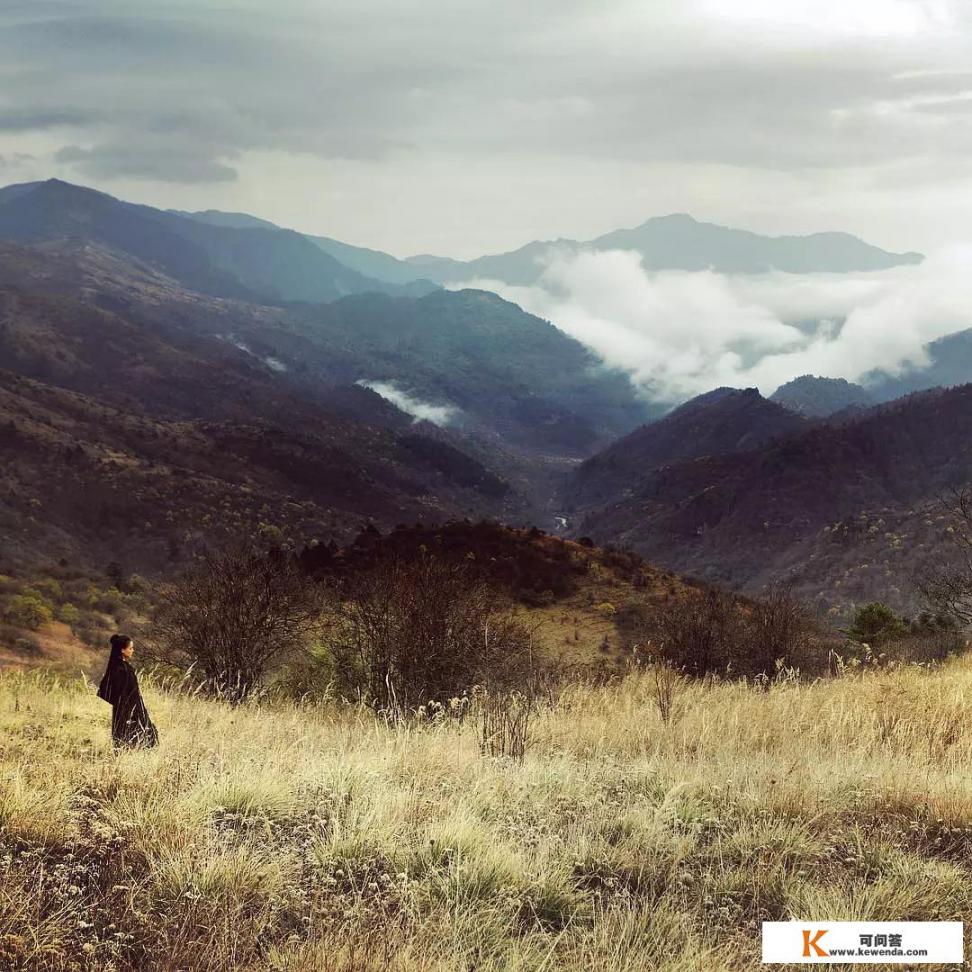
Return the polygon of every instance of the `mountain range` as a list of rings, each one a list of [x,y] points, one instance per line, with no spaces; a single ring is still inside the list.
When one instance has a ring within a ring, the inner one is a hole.
[[[653,414],[621,374],[604,369],[592,353],[564,333],[490,293],[433,290],[419,297],[366,292],[322,305],[259,299],[239,281],[182,262],[153,217],[89,191],[43,184],[0,194],[0,228],[19,242],[0,242],[0,532],[4,537],[0,557],[51,556],[102,560],[120,547],[135,568],[159,571],[174,551],[233,531],[345,538],[365,519],[386,528],[401,522],[487,515],[512,523],[547,522],[554,483],[574,457],[602,445]],[[401,409],[367,385],[436,399],[447,419],[436,424]]]
[[[512,285],[528,285],[536,282],[550,256],[593,251],[625,250],[638,252],[647,270],[711,270],[728,273],[758,273],[775,270],[793,273],[871,271],[918,263],[924,258],[918,252],[896,253],[885,251],[846,233],[828,232],[809,235],[771,237],[696,220],[685,213],[649,219],[637,227],[613,231],[588,241],[565,239],[530,242],[508,253],[487,255],[466,261],[424,254],[400,260],[384,252],[354,246],[322,236],[306,236],[317,246],[357,272],[391,284],[401,285],[426,280],[449,286],[477,280],[499,280]],[[243,214],[210,210],[178,215],[216,226],[280,230],[274,224]]]
[[[197,545],[236,535],[346,541],[366,520],[380,527],[471,517],[558,529],[605,544],[631,547],[661,566],[755,593],[772,580],[788,576],[825,610],[876,596],[910,608],[910,575],[943,542],[948,523],[931,511],[938,492],[972,477],[972,331],[930,344],[928,373],[867,376],[862,385],[805,375],[765,398],[754,389],[719,388],[669,411],[637,394],[628,379],[558,328],[488,291],[440,289],[442,262],[405,261],[322,237],[309,238],[243,214],[170,212],[122,202],[100,193],[52,180],[0,191],[0,561],[54,557],[81,563],[124,559],[132,568],[162,574]],[[670,216],[600,239],[640,248],[646,263],[743,269],[872,269],[918,259],[916,254],[888,254],[841,234],[772,240]],[[908,395],[930,377],[955,388]],[[525,272],[524,250],[506,272]]]
[[[0,239],[27,244],[59,239],[80,239],[121,251],[160,270],[188,288],[212,295],[279,302],[333,300],[350,294],[375,291],[414,296],[436,289],[433,284],[416,280],[400,286],[366,276],[340,262],[300,234],[254,220],[247,225],[206,222],[169,211],[123,202],[106,194],[53,179],[44,182],[15,185],[0,190]]]
[[[634,228],[614,231],[588,241],[561,239],[546,242],[534,241],[514,251],[464,262],[428,256],[411,257],[408,262],[425,277],[443,284],[482,279],[523,286],[535,283],[552,255],[592,251],[626,250],[637,252],[647,270],[711,270],[727,273],[758,273],[775,270],[793,273],[871,271],[921,262],[921,253],[890,253],[845,233],[818,233],[807,236],[770,237],[699,221],[684,213],[652,218]]]

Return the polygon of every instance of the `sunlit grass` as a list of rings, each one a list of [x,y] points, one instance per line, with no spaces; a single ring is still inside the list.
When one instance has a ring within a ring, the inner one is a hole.
[[[158,750],[112,754],[108,739],[108,708],[81,682],[10,672],[0,675],[0,969],[333,970],[588,969],[734,970],[759,968],[759,922],[797,917],[904,920],[960,919],[972,913],[972,666],[960,659],[936,670],[902,669],[810,683],[783,682],[766,691],[739,683],[683,683],[675,717],[661,721],[649,677],[635,675],[605,686],[573,685],[535,718],[523,763],[480,756],[473,713],[465,721],[392,728],[364,711],[337,707],[232,707],[146,687],[147,701],[163,735]]]

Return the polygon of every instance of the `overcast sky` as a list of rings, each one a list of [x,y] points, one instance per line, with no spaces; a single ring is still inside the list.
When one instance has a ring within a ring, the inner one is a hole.
[[[0,183],[58,176],[154,205],[245,210],[289,226],[403,254],[430,252],[467,257],[516,247],[532,238],[586,238],[669,211],[771,233],[846,229],[887,248],[932,250],[967,237],[972,214],[972,3],[963,0],[261,0],[0,0]]]

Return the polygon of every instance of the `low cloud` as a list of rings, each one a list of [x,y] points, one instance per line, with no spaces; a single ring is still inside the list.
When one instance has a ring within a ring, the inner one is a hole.
[[[406,413],[412,416],[415,421],[428,421],[440,426],[447,426],[453,419],[456,413],[456,409],[450,406],[436,405],[422,401],[403,391],[392,383],[388,382],[359,380],[357,384],[373,391]]]
[[[475,280],[461,285],[491,290],[554,324],[594,350],[607,364],[629,371],[636,386],[655,399],[674,403],[718,386],[757,387],[766,395],[791,378],[808,373],[857,380],[875,368],[892,375],[929,364],[924,346],[939,337],[972,327],[972,278],[967,274],[972,249],[957,248],[931,256],[923,264],[867,274],[794,274],[724,275],[711,272],[647,272],[635,252],[616,251],[553,255],[536,286],[516,287],[494,280]]]

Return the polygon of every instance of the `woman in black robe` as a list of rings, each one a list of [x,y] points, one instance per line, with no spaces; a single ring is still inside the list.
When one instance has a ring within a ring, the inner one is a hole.
[[[115,747],[153,746],[157,744],[157,731],[148,714],[141,696],[135,672],[129,661],[134,652],[134,641],[128,636],[117,634],[111,637],[111,651],[107,667],[98,690],[99,697],[112,705],[112,737]]]

